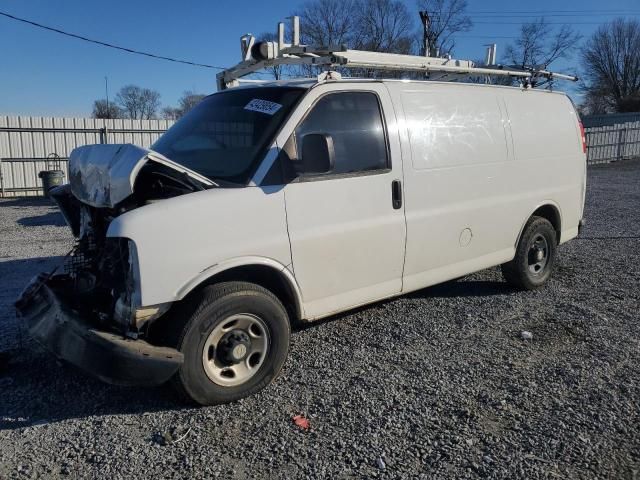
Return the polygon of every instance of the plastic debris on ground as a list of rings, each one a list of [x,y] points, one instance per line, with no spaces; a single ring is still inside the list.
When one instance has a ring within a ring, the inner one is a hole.
[[[524,340],[531,340],[533,339],[533,335],[531,332],[527,331],[522,331],[521,334],[521,338]]]
[[[309,420],[305,417],[303,415],[299,414],[300,415],[295,415],[292,420],[293,420],[294,424],[304,430],[308,430],[310,428],[310,424]]]

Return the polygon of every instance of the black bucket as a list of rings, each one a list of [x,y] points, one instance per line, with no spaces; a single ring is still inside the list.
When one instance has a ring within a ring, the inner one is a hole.
[[[50,189],[63,184],[64,178],[64,172],[61,170],[52,170],[48,171],[43,171],[39,172],[38,176],[42,181],[43,193],[45,197],[49,197],[48,193]]]

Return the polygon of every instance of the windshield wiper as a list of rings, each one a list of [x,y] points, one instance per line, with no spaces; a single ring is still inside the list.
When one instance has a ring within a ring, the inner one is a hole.
[[[192,186],[195,190],[200,191],[206,190],[211,188],[220,187],[220,185],[213,180],[209,179],[214,185],[208,185],[198,182],[191,177],[188,173],[183,171],[182,174],[182,178],[188,185]]]
[[[242,183],[234,182],[221,178],[207,176],[208,179],[216,184],[216,186],[221,187],[244,187],[247,185]]]

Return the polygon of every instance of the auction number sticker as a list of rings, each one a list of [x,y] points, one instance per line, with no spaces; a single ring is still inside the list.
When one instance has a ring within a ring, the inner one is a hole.
[[[259,99],[253,99],[243,108],[246,110],[254,111],[270,115],[274,115],[283,105],[277,103],[265,100]]]

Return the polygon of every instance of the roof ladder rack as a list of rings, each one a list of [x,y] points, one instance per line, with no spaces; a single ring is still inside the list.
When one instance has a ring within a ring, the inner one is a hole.
[[[256,42],[254,35],[248,34],[241,37],[242,62],[217,74],[217,85],[219,90],[237,86],[241,78],[269,67],[281,65],[306,65],[322,67],[327,70],[336,69],[356,69],[372,71],[390,71],[421,72],[427,74],[439,73],[447,75],[454,75],[456,79],[461,76],[504,76],[523,79],[528,84],[532,79],[540,77],[550,80],[557,79],[573,81],[579,80],[576,76],[556,73],[542,69],[509,67],[497,65],[477,66],[470,60],[457,60],[449,58],[430,57],[365,51],[348,49],[344,46],[323,46],[315,47],[300,44],[300,28],[299,17],[295,16],[292,19],[292,44],[285,43],[284,23],[278,23],[277,41],[269,42]],[[495,59],[495,45],[490,58]]]

